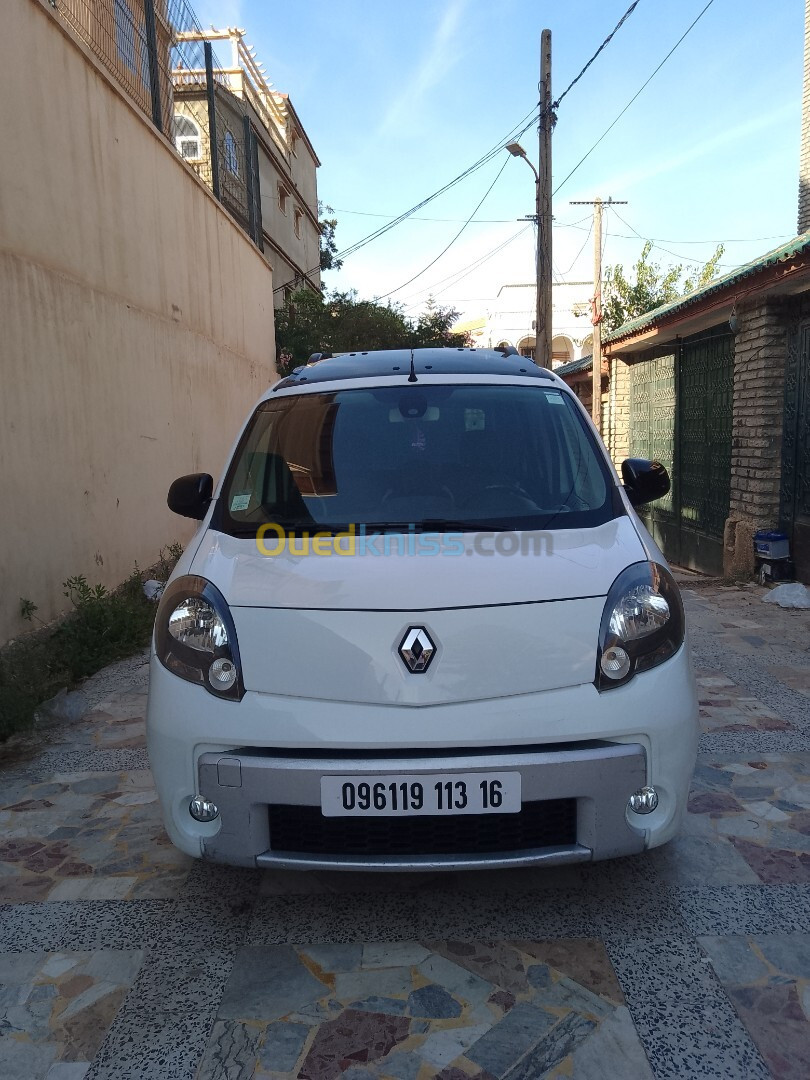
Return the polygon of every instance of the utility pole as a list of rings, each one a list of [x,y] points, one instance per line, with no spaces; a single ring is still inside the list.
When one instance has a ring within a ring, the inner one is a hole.
[[[540,118],[539,129],[539,174],[536,191],[537,249],[536,284],[535,354],[537,363],[550,369],[552,365],[551,343],[552,333],[552,183],[551,137],[555,119],[552,109],[551,82],[551,30],[543,29],[541,37]]]
[[[594,209],[594,289],[592,322],[593,326],[592,405],[592,418],[597,430],[601,435],[601,378],[602,358],[601,335],[602,305],[602,292],[601,288],[602,272],[602,211],[604,206],[619,205],[627,205],[627,201],[617,201],[610,197],[604,202],[599,198],[593,200],[571,201],[571,205],[593,205]]]

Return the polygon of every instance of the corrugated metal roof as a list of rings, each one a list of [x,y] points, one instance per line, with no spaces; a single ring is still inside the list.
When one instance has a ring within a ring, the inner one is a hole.
[[[607,344],[618,341],[653,326],[662,319],[700,302],[705,298],[715,293],[780,262],[810,251],[810,232],[807,232],[751,262],[713,281],[706,287],[693,291],[685,296],[647,312],[640,316],[625,323],[612,332],[603,335],[603,343]]]
[[[593,365],[593,360],[592,355],[588,355],[577,360],[572,361],[553,369],[553,373],[558,376],[562,377],[591,369]]]

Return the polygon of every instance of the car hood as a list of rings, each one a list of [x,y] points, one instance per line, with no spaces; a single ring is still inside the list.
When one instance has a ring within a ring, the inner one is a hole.
[[[399,554],[393,538],[389,554],[382,553],[382,539],[361,555],[359,540],[354,554],[332,555],[302,554],[300,539],[273,555],[261,554],[254,539],[235,538],[208,528],[188,570],[213,582],[232,608],[405,611],[515,604],[605,596],[616,577],[629,564],[646,559],[645,550],[630,518],[624,515],[595,528],[541,532],[453,534],[455,553],[424,554],[425,534],[402,538]],[[408,553],[408,541],[413,541],[412,554]]]

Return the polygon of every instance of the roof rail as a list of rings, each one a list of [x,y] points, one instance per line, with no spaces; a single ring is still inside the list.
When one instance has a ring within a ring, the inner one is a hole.
[[[517,349],[511,345],[507,345],[503,346],[497,346],[494,351],[501,353],[504,357],[511,356],[518,356],[520,355]]]

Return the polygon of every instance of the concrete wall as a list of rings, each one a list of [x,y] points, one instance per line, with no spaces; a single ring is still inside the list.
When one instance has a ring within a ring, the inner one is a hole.
[[[167,542],[188,539],[193,526],[166,509],[165,492],[174,476],[199,469],[218,474],[241,420],[274,374],[272,274],[266,261],[175,153],[58,22],[51,8],[38,0],[16,0],[6,12],[0,52],[3,80],[0,119],[6,142],[0,160],[0,367],[0,502],[4,520],[0,536],[0,643],[26,627],[17,614],[20,595],[37,603],[42,619],[52,619],[65,605],[60,583],[75,573],[113,587],[128,575],[134,564],[148,565]]]

